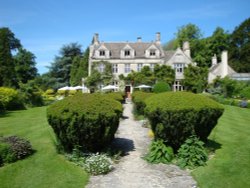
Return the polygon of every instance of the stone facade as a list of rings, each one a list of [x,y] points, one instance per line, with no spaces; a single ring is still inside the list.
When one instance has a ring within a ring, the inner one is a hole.
[[[181,47],[174,51],[164,51],[161,45],[161,36],[159,32],[155,35],[155,40],[151,42],[143,42],[141,38],[142,37],[138,37],[136,42],[99,42],[99,34],[94,34],[93,41],[89,48],[90,49],[89,60],[89,67],[88,72],[90,76],[93,62],[98,62],[105,61],[109,62],[112,66],[113,73],[116,80],[113,84],[118,85],[120,81],[118,77],[122,73],[125,77],[132,71],[140,71],[143,66],[149,66],[152,70],[156,64],[162,65],[166,65],[170,66],[175,70],[176,74],[176,78],[175,82],[173,86],[173,90],[183,90],[183,86],[181,86],[180,82],[184,77],[184,68],[189,64],[194,64],[190,55],[191,53],[190,48],[188,42],[184,42],[182,50]],[[100,64],[99,70],[103,69],[102,64]],[[125,86],[130,88],[131,86]]]

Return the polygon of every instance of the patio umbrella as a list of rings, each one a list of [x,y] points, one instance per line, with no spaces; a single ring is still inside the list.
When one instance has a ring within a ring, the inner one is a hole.
[[[64,87],[57,89],[59,90],[69,90],[70,87],[66,86]]]
[[[140,85],[134,88],[138,88],[141,89],[144,88],[153,88],[151,86],[145,85]]]
[[[103,86],[102,90],[107,90],[118,89],[118,87],[113,85],[108,85],[104,87]]]

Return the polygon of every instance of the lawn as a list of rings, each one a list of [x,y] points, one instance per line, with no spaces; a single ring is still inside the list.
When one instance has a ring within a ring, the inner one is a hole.
[[[237,107],[225,106],[225,111],[223,115],[220,119],[218,124],[212,132],[209,138],[219,145],[221,146],[216,150],[215,155],[209,162],[207,166],[198,168],[192,173],[198,183],[199,187],[204,188],[237,188],[241,188],[250,187],[250,110]]]
[[[84,187],[88,180],[88,176],[82,169],[67,161],[63,156],[56,153],[55,146],[55,137],[53,132],[46,120],[46,107],[42,107],[38,108],[34,108],[26,110],[12,112],[0,117],[0,134],[4,136],[13,135],[17,135],[28,139],[36,151],[32,156],[20,161],[0,167],[0,187],[3,188],[49,188],[63,188]]]

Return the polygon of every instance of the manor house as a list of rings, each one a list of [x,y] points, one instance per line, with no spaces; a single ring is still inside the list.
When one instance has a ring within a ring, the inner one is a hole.
[[[181,86],[181,81],[184,77],[184,68],[189,64],[195,65],[190,55],[191,53],[190,48],[188,42],[184,42],[182,49],[178,48],[175,50],[168,51],[164,51],[161,45],[161,36],[159,32],[155,36],[155,40],[148,42],[144,42],[141,37],[137,37],[137,41],[133,42],[100,42],[98,33],[94,34],[92,43],[89,47],[90,50],[89,55],[89,65],[88,72],[90,76],[93,66],[92,66],[94,62],[99,62],[97,69],[101,72],[105,71],[104,70],[104,66],[101,62],[109,62],[112,66],[112,71],[115,77],[115,81],[111,84],[119,86],[121,85],[118,75],[122,74],[126,76],[132,71],[140,71],[143,66],[149,66],[152,71],[156,64],[163,65],[167,65],[172,67],[175,71],[175,81],[172,87],[174,91],[181,90],[185,89]],[[132,92],[132,85],[128,83],[125,87],[126,92]]]

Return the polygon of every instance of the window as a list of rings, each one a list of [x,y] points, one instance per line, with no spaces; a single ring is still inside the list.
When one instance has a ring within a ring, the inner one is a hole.
[[[104,72],[104,68],[105,68],[104,64],[100,64],[99,67],[99,72],[102,73]]]
[[[175,81],[174,85],[173,86],[174,91],[183,91],[184,89],[185,88],[181,85],[180,81]]]
[[[124,56],[130,56],[130,50],[125,50],[124,52]]]
[[[114,73],[118,73],[118,64],[112,64],[112,72]]]
[[[99,52],[99,56],[105,56],[105,51],[104,50],[100,50]]]
[[[125,73],[130,73],[130,64],[125,64]]]
[[[150,65],[150,69],[153,73],[155,65],[156,64],[151,63]]]
[[[150,50],[150,56],[155,56],[156,55],[156,51],[154,50]]]
[[[140,72],[143,66],[143,65],[144,64],[140,63],[138,64],[137,65],[137,71]]]
[[[185,67],[184,63],[175,63],[174,66],[175,72],[178,73],[183,73],[184,71],[184,67]]]

